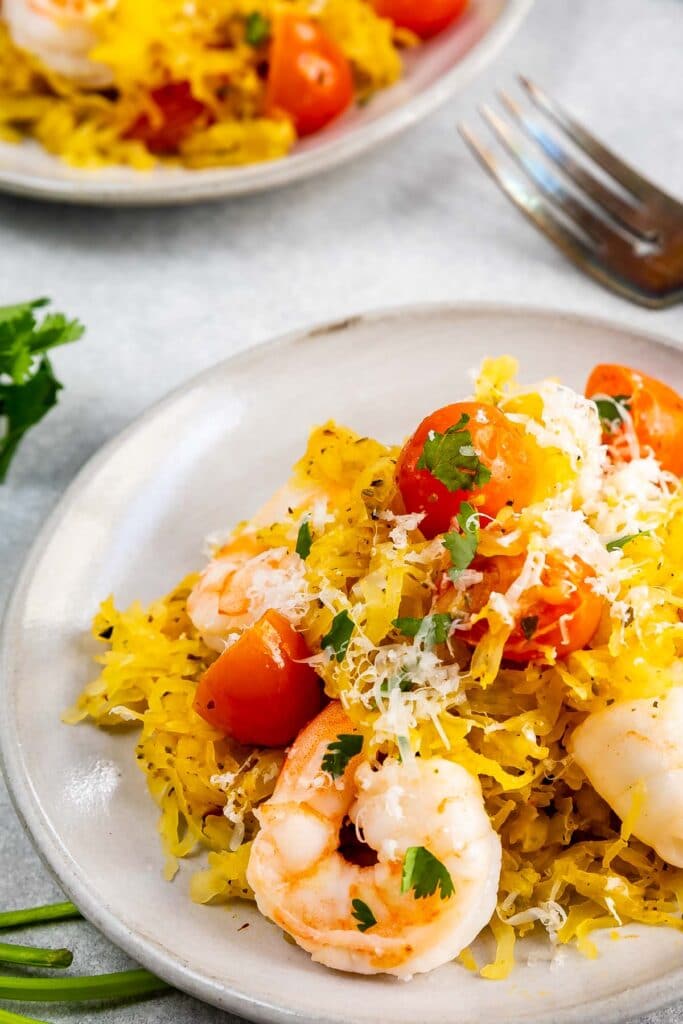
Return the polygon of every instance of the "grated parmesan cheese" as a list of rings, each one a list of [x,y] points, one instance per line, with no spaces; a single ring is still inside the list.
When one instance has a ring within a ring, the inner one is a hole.
[[[505,903],[498,908],[498,915],[506,924],[516,927],[527,924],[538,922],[545,928],[552,943],[557,943],[558,933],[567,920],[567,912],[555,901],[549,900],[510,916],[504,916]]]
[[[380,519],[392,525],[389,536],[395,548],[400,549],[408,548],[408,534],[418,529],[425,517],[425,513],[417,513],[405,515],[397,515],[389,510],[385,510],[380,515]]]
[[[633,459],[629,462],[617,462],[606,467],[599,487],[585,499],[584,508],[588,520],[598,534],[607,540],[655,528],[660,524],[667,514],[679,483],[673,475],[662,470],[653,456]]]
[[[275,608],[295,625],[304,617],[314,596],[307,583],[305,562],[297,556],[293,556],[285,548],[268,550],[252,559],[252,579],[246,595],[254,611],[254,617],[258,618],[268,610]],[[274,564],[280,561],[282,565]]]
[[[580,503],[588,499],[598,490],[607,459],[607,450],[602,444],[602,430],[596,404],[570,388],[552,381],[544,381],[537,390],[544,404],[540,423],[526,415],[510,414],[509,419],[522,423],[528,433],[532,435],[540,446],[558,449],[567,456],[575,476],[571,490],[576,503]]]

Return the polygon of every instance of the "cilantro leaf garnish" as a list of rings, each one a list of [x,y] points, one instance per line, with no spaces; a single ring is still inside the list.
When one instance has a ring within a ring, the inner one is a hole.
[[[463,571],[469,567],[476,554],[479,541],[479,521],[476,509],[469,502],[463,502],[456,517],[462,532],[452,531],[444,535],[443,543],[451,556],[452,566],[448,573],[453,582],[457,581]]]
[[[454,894],[453,881],[446,867],[429,851],[424,847],[409,847],[404,857],[401,886],[401,892],[405,893],[413,890],[416,899],[426,898],[432,895],[439,889],[441,899],[445,900]]]
[[[307,559],[310,553],[313,539],[309,520],[305,519],[301,524],[298,532],[295,551],[303,560]]]
[[[530,616],[526,616],[521,619],[521,626],[523,634],[527,640],[531,640],[535,633],[538,626],[539,617],[531,614]]]
[[[334,617],[329,632],[321,639],[321,645],[323,649],[331,649],[338,662],[343,661],[346,654],[355,625],[353,621],[345,609]]]
[[[346,769],[351,759],[362,751],[363,737],[357,734],[339,734],[336,740],[328,745],[322,761],[322,770],[328,773],[334,778],[340,777]]]
[[[623,411],[630,412],[630,404],[632,396],[624,395],[617,395],[612,397],[598,398],[593,400],[597,408],[601,423],[605,431],[610,433],[614,431],[615,427],[623,422]]]
[[[491,471],[482,463],[473,446],[471,432],[465,428],[471,419],[467,414],[463,414],[458,421],[443,434],[434,431],[430,432],[425,442],[422,453],[416,465],[416,469],[426,469],[450,491],[471,490],[488,482],[491,477]]]
[[[389,695],[394,689],[398,688],[401,692],[411,692],[415,685],[409,675],[404,671],[400,675],[396,675],[383,681],[380,686],[380,693],[384,696]]]
[[[40,299],[13,306],[0,307],[0,483],[4,481],[11,461],[23,437],[56,403],[61,384],[54,375],[51,364],[45,353],[50,349],[78,340],[84,333],[84,327],[76,320],[68,320],[63,314],[47,314],[39,321],[36,311],[46,306],[49,300]]]
[[[420,618],[406,617],[393,620],[392,625],[398,629],[405,636],[415,638],[418,634],[425,646],[432,646],[446,642],[452,622],[452,617],[446,613],[436,613]]]
[[[251,46],[256,48],[267,42],[270,38],[271,34],[271,25],[269,19],[259,12],[255,11],[248,15],[245,21],[245,41]]]
[[[366,903],[359,899],[352,899],[352,905],[353,911],[352,916],[358,922],[357,926],[358,930],[364,933],[378,923],[373,913]]]
[[[606,548],[609,553],[619,549],[623,549],[629,542],[641,536],[650,536],[650,530],[644,530],[634,534],[626,535],[611,541],[606,544]]]

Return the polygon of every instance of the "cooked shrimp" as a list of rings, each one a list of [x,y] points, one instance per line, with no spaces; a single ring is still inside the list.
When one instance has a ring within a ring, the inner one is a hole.
[[[589,716],[575,732],[569,743],[569,749],[595,789],[622,819],[634,813],[633,834],[652,847],[667,863],[683,868],[683,687],[676,687],[662,699],[644,699],[613,705]]]
[[[333,780],[321,767],[327,746],[339,736],[355,732],[339,702],[333,702],[302,731],[290,750],[272,798],[257,812],[261,826],[252,849],[247,876],[261,912],[281,927],[318,962],[335,969],[365,974],[388,973],[405,979],[451,960],[478,935],[495,910],[501,863],[501,845],[485,811],[478,781],[460,766],[440,758],[414,759],[400,763],[390,758],[375,769],[359,755],[352,758],[341,777]],[[408,849],[423,846],[449,872],[455,891],[445,899],[440,891],[418,899],[413,891],[402,892],[403,861]],[[340,851],[340,831],[348,817],[376,862],[365,866],[348,861]],[[355,900],[362,900],[375,922],[363,932],[353,914]]]
[[[269,609],[280,611],[294,626],[300,622],[308,606],[305,566],[301,558],[282,547],[264,550],[253,532],[243,532],[228,540],[220,549],[204,571],[189,597],[187,605],[188,614],[208,646],[220,652],[225,648],[228,637],[255,623]],[[250,522],[250,528],[257,529],[281,521],[294,509],[324,500],[324,496],[311,489],[306,490],[290,482],[281,488],[256,514]]]
[[[91,24],[91,14],[102,6],[102,0],[2,0],[1,13],[9,28],[10,33],[15,44],[36,56],[48,67],[84,87],[103,88],[113,84],[113,75],[107,67],[92,60],[89,55],[98,40]]]
[[[209,563],[188,598],[187,605],[188,615],[208,646],[220,652],[224,651],[228,637],[254,624],[270,609],[279,610],[294,626],[299,623],[306,611],[308,603],[304,561],[284,548],[260,550],[255,543],[251,551],[247,542],[223,549],[223,553]]]
[[[328,497],[321,488],[311,483],[292,479],[276,491],[274,495],[262,506],[250,522],[253,527],[258,528],[265,527],[281,521],[295,509],[309,508],[318,513],[318,506],[326,507]]]

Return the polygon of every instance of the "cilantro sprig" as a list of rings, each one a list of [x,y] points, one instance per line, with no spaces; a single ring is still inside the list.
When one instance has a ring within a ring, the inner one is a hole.
[[[363,901],[359,899],[353,899],[352,904],[353,909],[352,914],[353,918],[358,922],[357,926],[358,930],[364,933],[377,924],[377,921],[370,907]]]
[[[363,744],[363,736],[356,734],[339,734],[336,739],[328,745],[322,760],[322,770],[335,778],[342,776],[352,758],[361,752]]]
[[[429,647],[446,642],[453,621],[451,615],[444,613],[435,613],[422,618],[404,617],[393,620],[392,625],[396,628],[405,636],[412,638],[419,637],[423,644]]]
[[[268,18],[258,11],[253,11],[245,18],[245,41],[252,47],[257,48],[269,41],[271,34],[271,24]]]
[[[400,672],[383,681],[380,686],[380,695],[387,696],[393,692],[397,688],[404,693],[413,691],[415,685],[405,669]]]
[[[623,422],[623,411],[630,412],[631,395],[617,395],[616,396],[593,399],[598,411],[599,417],[604,431],[608,433],[613,433],[618,426]]]
[[[299,528],[297,538],[295,550],[298,555],[304,560],[308,558],[312,546],[313,538],[309,520],[305,519],[301,524]]]
[[[457,581],[464,570],[470,566],[476,554],[479,542],[479,518],[476,510],[469,502],[463,502],[456,517],[461,532],[452,531],[444,535],[443,542],[451,557],[452,566],[447,573],[453,582]]]
[[[471,434],[467,427],[471,417],[464,413],[457,423],[448,428],[444,434],[434,431],[430,432],[425,442],[422,453],[416,465],[416,469],[426,469],[450,491],[471,490],[488,482],[491,477],[491,471],[481,461],[473,445]]]
[[[345,658],[355,625],[348,612],[344,610],[334,617],[330,629],[326,635],[322,637],[321,644],[323,650],[331,650],[338,662],[342,662]]]
[[[446,900],[454,894],[454,885],[448,869],[429,850],[421,846],[409,847],[404,856],[401,885],[401,892],[406,893],[412,890],[416,899],[426,898],[433,895],[438,889],[442,900]]]
[[[57,402],[57,395],[62,386],[55,376],[46,352],[56,347],[76,341],[84,334],[84,327],[76,320],[69,320],[61,313],[41,315],[37,312],[48,304],[49,300],[42,298],[27,303],[0,308],[0,483],[4,482],[11,462],[22,439],[28,430],[40,421]]]

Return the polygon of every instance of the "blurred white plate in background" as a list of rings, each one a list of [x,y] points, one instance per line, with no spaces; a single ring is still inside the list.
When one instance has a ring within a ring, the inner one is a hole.
[[[276,161],[239,167],[202,170],[162,167],[144,173],[117,166],[90,171],[73,169],[29,140],[21,145],[0,144],[0,190],[46,200],[104,205],[178,204],[257,192],[294,182],[341,164],[414,124],[456,93],[489,64],[519,26],[534,0],[472,0],[469,10],[453,27],[406,56],[405,77],[395,86],[381,93],[363,108],[355,108],[328,129],[299,143],[289,156]]]

